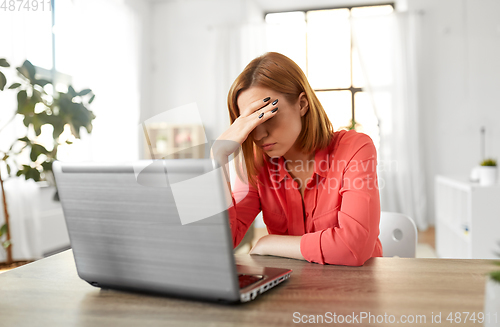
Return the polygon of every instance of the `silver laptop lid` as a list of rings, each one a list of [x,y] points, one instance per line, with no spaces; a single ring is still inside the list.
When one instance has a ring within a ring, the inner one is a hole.
[[[185,296],[232,301],[239,300],[239,290],[234,261],[232,240],[226,212],[216,213],[205,219],[182,225],[172,190],[173,185],[188,185],[193,178],[212,171],[210,161],[205,159],[171,160],[145,161],[123,164],[88,163],[82,164],[55,162],[53,168],[79,276],[94,285],[106,288],[123,288]],[[209,188],[196,192],[223,192],[219,182]],[[183,206],[189,203],[189,193],[181,196],[184,201]],[[200,203],[193,201],[192,207],[199,207]],[[189,188],[184,187],[181,192],[189,192]],[[179,202],[179,190],[175,196]]]

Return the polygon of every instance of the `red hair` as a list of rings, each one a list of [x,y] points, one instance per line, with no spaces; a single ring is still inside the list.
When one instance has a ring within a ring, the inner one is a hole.
[[[254,86],[266,87],[283,94],[291,104],[297,100],[300,94],[304,92],[309,104],[309,109],[302,118],[302,130],[298,137],[298,141],[305,153],[311,153],[317,150],[325,148],[329,145],[333,132],[333,127],[316,95],[303,72],[297,64],[289,58],[279,53],[269,52],[252,60],[232,84],[228,94],[228,107],[231,124],[239,117],[240,113],[237,103],[237,98],[241,92]],[[257,182],[256,177],[265,157],[261,148],[256,146],[250,137],[242,143],[241,147],[245,161],[245,168],[240,157],[235,153],[236,170],[241,179],[243,173],[241,169],[246,168],[249,183],[256,188]]]

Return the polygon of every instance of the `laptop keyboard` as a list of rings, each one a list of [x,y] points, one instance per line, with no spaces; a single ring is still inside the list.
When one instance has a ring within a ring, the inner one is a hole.
[[[258,275],[254,275],[238,274],[239,284],[240,289],[242,289],[263,279],[265,277]]]

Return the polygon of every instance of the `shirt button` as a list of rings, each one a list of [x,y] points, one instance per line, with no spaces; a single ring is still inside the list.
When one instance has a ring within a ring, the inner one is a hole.
[[[309,217],[309,213],[306,213],[306,218]]]

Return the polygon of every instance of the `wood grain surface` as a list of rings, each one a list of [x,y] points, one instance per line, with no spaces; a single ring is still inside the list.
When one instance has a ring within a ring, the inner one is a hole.
[[[446,319],[449,313],[464,312],[483,312],[485,273],[496,268],[489,260],[372,258],[364,266],[354,267],[319,265],[297,260],[265,256],[236,255],[237,264],[287,268],[293,269],[292,278],[247,304],[223,304],[124,292],[94,288],[79,278],[76,271],[72,251],[68,251],[35,262],[0,275],[0,326],[197,326],[283,326],[296,325],[299,319],[310,322],[324,319],[325,324],[343,326],[339,321],[328,323],[333,314],[361,318],[361,312],[375,316],[387,314],[385,321],[377,323],[374,317],[371,322],[366,318],[358,324],[354,323],[348,325],[399,326],[400,315],[423,315],[427,321],[413,322],[412,326],[441,326],[450,325]],[[483,326],[476,320],[450,324],[463,326]],[[431,322],[441,312],[441,323]],[[394,323],[388,322],[391,314],[396,318]]]

